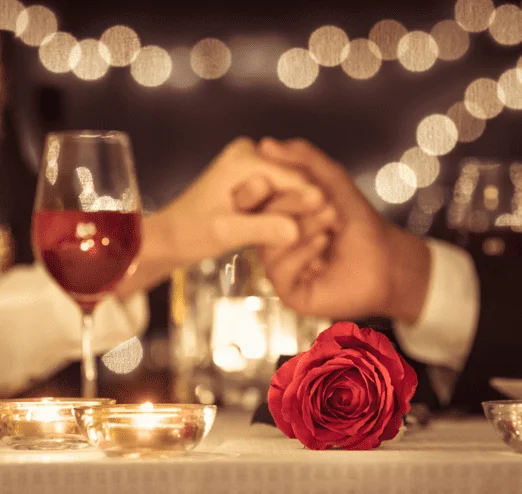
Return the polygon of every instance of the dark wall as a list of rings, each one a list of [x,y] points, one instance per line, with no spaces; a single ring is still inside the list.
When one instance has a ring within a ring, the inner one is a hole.
[[[37,58],[37,50],[15,42],[17,99],[25,128],[117,128],[129,132],[134,144],[140,183],[147,206],[159,205],[177,195],[197,174],[227,141],[240,134],[259,138],[267,134],[282,138],[300,135],[309,138],[345,164],[355,176],[363,171],[375,171],[386,162],[399,159],[403,151],[415,144],[415,130],[419,121],[429,113],[444,112],[462,97],[467,84],[479,76],[496,78],[515,63],[519,55],[517,48],[500,47],[485,33],[471,36],[471,48],[464,58],[456,62],[438,61],[432,69],[420,74],[409,73],[396,62],[385,62],[378,74],[367,82],[349,79],[340,68],[322,68],[318,79],[311,88],[302,91],[290,90],[280,83],[273,85],[260,82],[237,85],[230,74],[217,81],[201,81],[195,88],[180,91],[166,85],[155,89],[142,88],[133,81],[128,68],[111,70],[101,81],[84,82],[71,75],[53,75],[42,67]],[[61,29],[72,32],[78,39],[100,36],[105,29],[115,24],[128,24],[140,34],[143,44],[158,44],[168,50],[179,45],[191,46],[204,37],[217,37],[228,43],[239,35],[255,39],[268,35],[279,37],[289,46],[306,47],[310,33],[321,25],[334,24],[345,29],[351,38],[366,37],[373,24],[385,18],[400,20],[409,30],[420,29],[429,31],[436,22],[453,16],[453,1],[360,0],[340,3],[327,1],[315,2],[244,3],[218,2],[75,2],[60,0],[43,0],[43,4],[53,9],[58,16]],[[442,180],[452,182],[459,160],[471,154],[511,160],[520,156],[519,113],[506,111],[503,115],[491,122],[482,138],[473,144],[461,145],[443,159]],[[388,209],[387,215],[400,222],[409,206]],[[31,139],[41,138],[41,132],[34,130]]]

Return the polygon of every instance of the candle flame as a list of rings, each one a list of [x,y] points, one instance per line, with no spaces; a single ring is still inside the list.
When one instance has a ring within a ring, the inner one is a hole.
[[[151,402],[147,402],[139,406],[140,412],[144,412],[137,414],[134,418],[134,423],[138,428],[145,429],[153,429],[157,424],[158,419],[155,414],[149,412],[154,412],[154,407]]]
[[[31,421],[32,420],[44,423],[48,423],[56,421],[61,419],[60,414],[60,407],[54,406],[45,405],[43,406],[38,406],[31,409],[27,412],[27,420]]]
[[[145,411],[153,411],[154,409],[154,407],[152,403],[151,402],[147,402],[139,406],[140,410]]]

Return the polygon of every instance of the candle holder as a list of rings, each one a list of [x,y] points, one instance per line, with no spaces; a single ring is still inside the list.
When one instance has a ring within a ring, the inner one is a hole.
[[[91,445],[101,450],[110,457],[143,458],[170,458],[191,451],[204,439],[212,427],[216,416],[216,407],[211,405],[183,404],[154,404],[147,403],[142,405],[120,405],[86,408],[77,408],[75,412],[80,429],[85,431]]]
[[[3,442],[14,449],[39,450],[53,450],[80,449],[88,446],[88,441],[78,426],[75,415],[74,410],[86,407],[92,409],[98,406],[115,404],[115,400],[109,399],[44,398],[36,399],[8,400],[0,401],[0,437]]]

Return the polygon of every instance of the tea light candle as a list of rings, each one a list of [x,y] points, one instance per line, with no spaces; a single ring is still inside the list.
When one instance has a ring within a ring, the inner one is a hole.
[[[142,456],[166,457],[190,450],[206,435],[214,420],[216,410],[214,406],[196,405],[155,405],[148,402],[140,405],[117,405],[109,407],[101,407],[88,412],[82,422],[87,430],[87,434],[92,445],[101,449],[109,456],[144,457]]]
[[[66,449],[83,447],[87,446],[87,439],[80,433],[74,414],[75,408],[85,406],[94,407],[103,404],[113,404],[114,400],[107,399],[93,400],[44,398],[42,399],[10,400],[0,401],[0,413],[1,435],[4,443],[18,449]]]

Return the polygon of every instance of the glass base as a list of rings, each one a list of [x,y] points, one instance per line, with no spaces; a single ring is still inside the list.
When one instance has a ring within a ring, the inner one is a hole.
[[[47,451],[70,450],[75,450],[87,448],[90,445],[84,439],[76,435],[61,435],[58,437],[29,437],[11,436],[3,438],[3,442],[7,445],[16,450],[30,450]]]
[[[116,458],[139,459],[168,459],[186,457],[191,455],[191,451],[187,451],[183,449],[160,449],[144,448],[136,449],[130,448],[128,449],[115,449],[114,450],[108,449],[103,451],[107,457]]]

